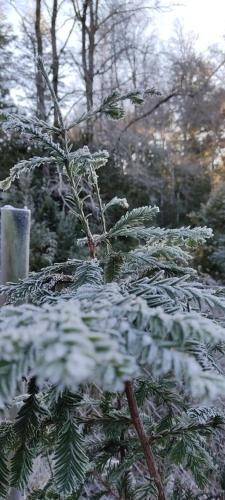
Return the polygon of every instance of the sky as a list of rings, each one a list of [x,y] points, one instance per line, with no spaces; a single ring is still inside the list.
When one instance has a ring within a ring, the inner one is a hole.
[[[208,46],[217,43],[225,48],[225,0],[162,0],[162,3],[168,4],[177,4],[177,6],[173,6],[170,11],[158,14],[155,19],[155,23],[157,30],[162,38],[166,40],[172,36],[174,24],[177,19],[179,19],[184,27],[185,31],[192,31],[198,36],[197,45],[199,49],[203,51],[207,49]],[[11,1],[19,10],[33,5],[33,0],[0,0],[0,5],[5,7],[6,12],[10,15],[11,22],[15,25],[18,25],[18,16],[10,5]]]
[[[173,7],[171,11],[160,15],[158,21],[156,24],[161,36],[166,39],[172,35],[173,27],[175,20],[177,19],[181,20],[186,32],[187,31],[192,31],[198,35],[197,45],[200,50],[206,50],[208,46],[217,43],[225,47],[225,41],[222,36],[225,36],[225,0],[170,0],[171,4],[176,2],[180,6]]]

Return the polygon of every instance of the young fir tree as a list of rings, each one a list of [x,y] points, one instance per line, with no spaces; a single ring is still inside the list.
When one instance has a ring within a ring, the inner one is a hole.
[[[41,61],[40,67],[50,91],[58,117],[59,127],[55,128],[36,118],[10,114],[4,127],[15,129],[43,147],[43,156],[21,161],[11,169],[9,178],[1,183],[1,189],[8,189],[12,181],[24,173],[45,164],[55,164],[62,178],[70,185],[70,193],[63,199],[70,211],[82,224],[84,237],[79,244],[87,246],[88,256],[85,260],[73,259],[44,269],[17,284],[1,287],[10,305],[0,308],[0,407],[17,404],[19,408],[16,421],[1,420],[0,429],[0,497],[6,498],[10,485],[25,491],[27,499],[136,499],[194,498],[193,492],[207,491],[207,479],[211,481],[216,472],[215,456],[211,451],[209,438],[223,432],[224,415],[212,405],[215,398],[224,393],[225,379],[219,356],[224,352],[225,332],[223,322],[225,303],[223,290],[207,288],[199,282],[191,265],[190,251],[211,236],[211,230],[204,228],[163,229],[153,224],[158,212],[158,207],[146,206],[129,211],[126,200],[116,197],[104,204],[99,191],[98,172],[108,161],[107,151],[91,153],[87,146],[72,152],[68,133],[71,128],[100,113],[119,120],[124,114],[121,103],[126,99],[136,104],[143,103],[143,94],[137,90],[122,96],[116,92],[105,100],[97,110],[82,116],[70,126],[66,126],[53,90]],[[92,234],[92,214],[87,212],[87,198],[83,194],[84,182],[90,189],[89,196],[96,205],[101,223],[99,234]],[[29,480],[38,456],[46,467],[46,483],[34,489]],[[125,210],[124,215],[110,228],[107,223],[107,213],[118,205]],[[18,396],[18,384],[23,377],[27,383],[26,395]],[[126,240],[125,251],[114,251],[119,241]],[[188,487],[181,485],[188,473]]]

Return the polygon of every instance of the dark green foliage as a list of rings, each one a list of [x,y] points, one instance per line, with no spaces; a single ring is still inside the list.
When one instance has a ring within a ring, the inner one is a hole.
[[[41,268],[48,266],[52,264],[56,258],[57,252],[57,236],[55,232],[51,231],[45,222],[35,222],[32,224],[31,239],[31,250],[33,250],[31,253],[30,268],[35,271],[39,270]]]
[[[53,464],[54,476],[58,491],[68,494],[79,489],[80,484],[84,482],[87,463],[87,458],[84,452],[83,445],[83,440],[76,424],[73,420],[72,416],[65,414],[65,421],[60,423],[58,427],[55,429],[57,437],[53,459]]]
[[[0,496],[2,497],[6,497],[9,487],[9,469],[8,456],[2,451],[1,450],[0,463]]]
[[[18,444],[15,452],[11,460],[11,486],[14,486],[18,488],[24,488],[28,481],[32,470],[33,461],[36,455],[36,450],[31,441],[35,438],[39,428],[40,422],[46,414],[45,410],[41,406],[37,398],[38,388],[36,384],[35,378],[31,378],[28,384],[28,392],[29,396],[26,398],[17,415],[15,423],[13,427]]]
[[[17,488],[22,489],[25,487],[29,480],[33,465],[33,461],[35,457],[35,452],[32,446],[29,447],[26,443],[18,447],[16,451],[11,460],[11,464],[10,471],[11,478],[10,485]]]
[[[20,438],[27,439],[34,437],[36,431],[39,426],[39,421],[46,413],[40,404],[36,395],[38,389],[36,386],[35,382],[32,378],[28,385],[28,392],[30,395],[24,400],[24,404],[21,407],[17,415],[16,420],[14,426],[14,431]]]
[[[78,407],[82,400],[81,395],[65,392],[60,395],[55,394],[56,399],[54,402],[54,389],[52,394],[53,398],[51,403],[51,393],[50,396],[50,408],[55,420],[54,429],[55,440],[52,457],[52,464],[55,484],[58,492],[68,495],[79,491],[84,481],[88,464],[88,459],[84,449],[84,442],[83,437],[74,413],[76,407]]]
[[[200,224],[204,223],[213,228],[214,238],[197,253],[197,260],[203,267],[207,271],[215,274],[216,277],[220,278],[225,276],[225,241],[224,237],[225,215],[225,184],[221,183],[219,186],[213,189],[206,204],[203,204],[200,211],[196,213],[192,213],[191,217],[194,222]]]
[[[138,380],[138,385],[136,391],[136,396],[138,404],[141,406],[143,405],[145,401],[151,397],[155,397],[158,404],[165,405],[169,407],[171,411],[180,410],[185,408],[185,403],[183,397],[179,395],[179,390],[182,390],[178,386],[174,388],[174,383],[168,379],[168,381],[164,380],[162,384],[160,381],[148,379],[150,380],[142,379],[144,380]]]
[[[106,282],[111,282],[116,279],[120,275],[124,260],[122,255],[118,253],[111,253],[107,258],[106,260],[104,269],[105,279]]]
[[[74,285],[77,289],[78,288],[84,284],[86,284],[101,285],[103,282],[102,271],[97,261],[92,260],[86,264],[87,263],[83,263],[78,266],[77,267],[74,276]]]

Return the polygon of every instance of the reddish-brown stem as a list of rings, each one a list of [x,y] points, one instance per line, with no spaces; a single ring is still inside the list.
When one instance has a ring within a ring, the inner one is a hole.
[[[158,500],[166,500],[163,485],[157,468],[155,462],[151,447],[149,443],[148,437],[146,435],[143,424],[140,418],[138,407],[132,384],[131,382],[126,382],[125,387],[125,391],[132,420],[134,426],[142,447],[146,461],[150,477],[154,479],[156,486],[158,490]]]
[[[93,240],[94,239],[88,238],[88,242],[89,254],[92,260],[93,259],[96,257],[96,246]]]

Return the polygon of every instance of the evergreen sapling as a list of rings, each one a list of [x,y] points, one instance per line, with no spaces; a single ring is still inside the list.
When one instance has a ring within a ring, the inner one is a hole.
[[[94,111],[84,114],[69,126],[65,125],[60,107],[41,60],[39,66],[51,94],[59,126],[54,128],[40,119],[10,114],[3,126],[8,130],[16,130],[43,148],[43,156],[20,162],[11,169],[9,177],[0,183],[1,189],[9,189],[12,182],[23,173],[47,164],[54,165],[71,190],[64,199],[67,209],[82,223],[83,237],[78,243],[88,248],[88,258],[74,259],[48,267],[18,283],[2,286],[1,290],[9,303],[0,309],[0,400],[2,411],[7,405],[18,404],[19,411],[15,422],[3,420],[0,425],[0,496],[6,498],[10,485],[25,491],[28,499],[155,499],[174,498],[179,481],[179,498],[187,498],[182,479],[188,473],[195,493],[207,492],[207,482],[215,473],[216,465],[209,442],[209,436],[219,436],[224,427],[224,414],[213,406],[213,401],[224,393],[225,379],[221,361],[225,344],[224,310],[225,310],[224,290],[203,286],[191,264],[191,251],[213,235],[207,227],[166,229],[154,225],[159,208],[148,206],[129,211],[126,200],[115,197],[107,203],[102,201],[98,179],[99,171],[108,161],[107,151],[91,152],[87,146],[74,151],[69,136],[70,129],[101,113],[115,120],[124,116],[123,101],[127,99],[136,104],[141,104],[148,94],[154,94],[154,89],[123,94],[115,92]],[[30,476],[37,457],[41,457],[47,468],[46,484],[31,488]],[[92,228],[92,213],[88,212],[87,196],[83,191],[84,182],[89,185],[92,200],[98,208],[100,216],[99,233],[94,235]],[[113,226],[109,227],[107,213],[118,205],[126,212]],[[27,381],[27,394],[18,397],[18,384],[24,377]],[[126,241],[126,250],[116,251],[118,241]],[[24,305],[17,305],[18,299],[24,301]]]

